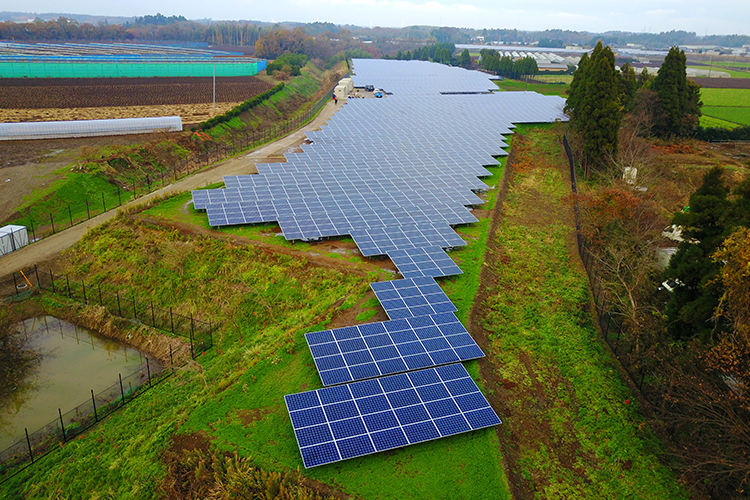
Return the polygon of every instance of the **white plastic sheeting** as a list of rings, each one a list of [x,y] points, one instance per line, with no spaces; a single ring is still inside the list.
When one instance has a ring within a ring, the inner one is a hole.
[[[149,133],[159,131],[182,131],[182,122],[179,116],[93,120],[10,123],[0,123],[0,140],[22,140],[79,137]]]
[[[21,248],[29,244],[27,230],[25,226],[15,225],[8,225],[0,228],[0,256],[5,255]]]

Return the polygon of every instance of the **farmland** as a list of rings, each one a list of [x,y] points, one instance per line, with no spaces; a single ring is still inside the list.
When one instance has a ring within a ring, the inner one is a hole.
[[[722,126],[722,122],[727,122],[723,126],[729,127],[744,126],[750,126],[750,89],[724,88],[703,88],[701,91],[701,98],[704,105],[702,109],[703,115],[701,122],[704,126]]]
[[[0,96],[0,120],[7,122],[103,118],[116,118],[177,115],[182,116],[185,124],[203,120],[212,112],[213,87],[211,78],[182,78],[136,78],[58,79],[48,78],[26,79],[3,79],[3,92]],[[216,99],[220,112],[263,92],[273,86],[259,78],[250,76],[217,78]]]

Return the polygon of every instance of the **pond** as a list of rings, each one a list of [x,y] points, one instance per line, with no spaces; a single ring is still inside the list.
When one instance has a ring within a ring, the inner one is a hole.
[[[18,325],[20,331],[28,340],[28,345],[39,357],[39,362],[27,375],[23,383],[4,400],[0,400],[0,451],[22,438],[25,439],[24,427],[31,433],[58,418],[58,408],[65,412],[86,401],[91,401],[91,389],[96,394],[119,382],[118,375],[126,376],[136,371],[146,363],[146,357],[137,350],[52,316],[45,316],[26,320]]]

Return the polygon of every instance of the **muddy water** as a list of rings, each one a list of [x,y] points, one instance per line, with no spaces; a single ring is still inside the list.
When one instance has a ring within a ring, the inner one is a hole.
[[[0,450],[4,449],[20,438],[25,438],[24,427],[30,433],[58,418],[58,407],[64,413],[91,398],[91,388],[95,394],[118,382],[118,374],[125,376],[132,373],[147,361],[139,351],[112,340],[100,337],[94,333],[52,316],[45,316],[24,321],[19,326],[20,332],[28,337],[29,345],[40,357],[39,362],[28,374],[21,387],[17,388],[7,400],[0,401]]]

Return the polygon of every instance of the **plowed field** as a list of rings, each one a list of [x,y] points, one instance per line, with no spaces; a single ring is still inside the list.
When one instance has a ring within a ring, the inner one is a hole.
[[[0,95],[0,108],[9,109],[79,108],[94,107],[142,106],[211,103],[213,98],[213,89],[212,78],[195,78],[129,78],[85,79],[3,79],[3,91]],[[271,85],[257,78],[251,77],[225,77],[216,79],[216,102],[242,102],[271,88]]]

